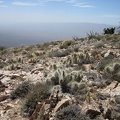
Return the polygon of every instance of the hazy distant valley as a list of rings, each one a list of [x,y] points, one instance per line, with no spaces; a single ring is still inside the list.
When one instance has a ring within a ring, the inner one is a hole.
[[[70,39],[74,36],[81,37],[86,37],[86,33],[92,31],[100,33],[102,33],[104,28],[108,27],[112,27],[109,25],[102,24],[86,23],[27,23],[21,24],[15,23],[11,24],[12,23],[8,24],[1,24],[0,31],[0,46],[11,47],[16,47],[26,45],[33,45],[42,43],[47,42],[58,40],[61,40]]]

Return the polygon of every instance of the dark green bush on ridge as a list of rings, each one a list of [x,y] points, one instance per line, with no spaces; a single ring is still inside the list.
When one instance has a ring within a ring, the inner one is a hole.
[[[111,27],[113,28],[104,28],[103,32],[104,30],[104,34],[114,34],[115,30],[115,27]]]

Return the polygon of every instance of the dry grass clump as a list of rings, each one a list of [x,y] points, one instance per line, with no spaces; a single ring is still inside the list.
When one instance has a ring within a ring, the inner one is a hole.
[[[59,51],[54,51],[49,53],[48,56],[51,57],[64,57],[70,55],[71,51],[70,49],[65,49],[67,50]]]
[[[30,81],[25,81],[23,82],[16,87],[15,90],[12,91],[10,95],[10,98],[13,100],[17,98],[25,98],[25,97],[30,91]]]
[[[23,117],[27,117],[31,116],[35,109],[38,102],[42,102],[46,99],[49,98],[51,91],[51,86],[52,88],[51,84],[47,83],[37,83],[35,84],[34,84],[31,86],[31,90],[30,91],[25,99],[23,106],[21,110],[21,113]]]
[[[96,49],[105,47],[103,42],[102,41],[100,41],[98,42],[94,45],[95,50]]]
[[[27,117],[31,116],[35,109],[38,102],[42,102],[46,99],[49,98],[49,97],[51,93],[52,84],[47,82],[48,83],[39,83],[39,82],[34,84],[29,81],[25,81],[23,82],[16,87],[15,90],[12,91],[10,95],[10,98],[13,100],[18,98],[22,98],[23,99],[24,97],[24,101],[23,106],[21,110],[21,114],[23,117]]]
[[[74,104],[72,105],[70,105],[58,111],[55,116],[55,120],[91,120],[85,116],[86,115],[81,114],[81,110],[79,106]]]
[[[60,49],[66,49],[70,46],[74,44],[74,41],[70,40],[65,40],[67,41],[64,41],[60,47]]]

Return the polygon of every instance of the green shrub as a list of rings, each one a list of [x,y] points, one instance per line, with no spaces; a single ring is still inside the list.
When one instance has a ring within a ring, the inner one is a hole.
[[[97,35],[93,37],[99,41],[103,39],[105,37],[102,35]]]
[[[74,44],[74,41],[70,40],[65,40],[67,41],[63,41],[62,46],[61,44],[60,49],[65,49],[69,47],[69,46]]]
[[[23,82],[16,87],[15,90],[12,91],[10,95],[10,97],[12,100],[18,98],[24,98],[28,93],[30,89],[30,81],[25,81]]]
[[[70,105],[58,111],[55,116],[55,120],[91,120],[89,119],[86,117],[84,117],[86,116],[81,114],[81,110],[79,106],[74,104],[72,105]]]
[[[0,68],[4,68],[4,63],[0,63]]]
[[[0,51],[3,51],[5,48],[6,47],[0,46]]]
[[[75,52],[78,52],[79,50],[78,46],[77,48],[76,46],[74,49]]]
[[[32,85],[30,92],[27,96],[24,103],[22,108],[21,111],[23,117],[27,117],[31,116],[35,109],[38,102],[42,102],[50,96],[51,88],[52,87],[51,84],[47,83],[37,83],[34,85]]]
[[[101,60],[98,65],[97,68],[99,71],[103,71],[106,65],[110,63],[110,62],[114,60],[109,58],[105,58]]]
[[[75,41],[78,41],[80,39],[76,36],[74,36],[71,38]]]
[[[3,55],[7,53],[7,50],[6,49],[2,49],[4,50],[0,51],[0,55]]]
[[[22,52],[22,49],[18,48],[14,48],[13,54],[14,53],[18,53]]]
[[[97,49],[100,48],[104,47],[104,43],[100,41],[94,45],[95,50],[97,47]]]
[[[115,102],[118,104],[120,104],[120,95],[116,95],[115,98]]]
[[[89,40],[95,38],[96,38],[96,37],[98,34],[99,33],[95,33],[92,31],[89,32],[91,33],[87,33],[87,36]]]
[[[104,28],[103,32],[104,30],[104,34],[114,34],[115,30],[115,27],[111,27],[113,28]]]
[[[64,57],[70,54],[71,52],[71,50],[67,49],[69,50],[59,51],[50,52],[48,56],[51,57]]]

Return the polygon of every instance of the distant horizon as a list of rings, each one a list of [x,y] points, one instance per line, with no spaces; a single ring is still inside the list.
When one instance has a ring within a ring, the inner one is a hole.
[[[67,24],[72,23],[79,23],[92,24],[97,24],[106,25],[119,26],[120,24],[116,23],[118,24],[108,24],[110,23],[106,24],[108,23],[104,23],[90,22],[59,22],[55,21],[57,22],[9,22],[2,24],[4,23],[0,23],[1,25],[5,25],[10,24],[8,25],[12,24],[10,25],[14,24],[18,24],[16,25],[21,24],[39,24],[43,23],[46,24],[44,23],[49,24],[55,24],[58,23],[56,24],[61,23],[67,23],[65,24],[69,23]]]
[[[91,31],[96,32],[100,34],[102,34],[104,28],[109,27],[113,27],[113,25],[100,24],[92,23],[83,23],[79,22],[73,23],[74,22],[70,23],[34,23],[14,24],[10,24],[2,25],[0,28],[0,46],[11,47],[17,47],[27,45],[32,45],[39,44],[47,42],[62,40],[70,39],[74,36],[81,38],[86,37],[89,32]]]

